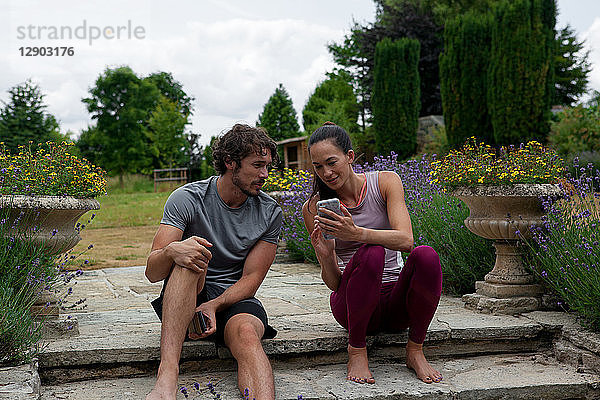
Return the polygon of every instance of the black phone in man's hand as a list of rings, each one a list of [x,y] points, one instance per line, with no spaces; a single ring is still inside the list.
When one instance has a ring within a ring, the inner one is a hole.
[[[188,333],[195,333],[199,335],[207,331],[206,317],[204,315],[201,311],[197,311],[191,321],[188,327]]]

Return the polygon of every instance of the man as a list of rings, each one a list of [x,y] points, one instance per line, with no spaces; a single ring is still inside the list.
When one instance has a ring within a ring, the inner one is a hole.
[[[207,330],[201,334],[189,334],[190,339],[214,337],[216,341],[228,347],[238,363],[238,386],[241,392],[249,389],[251,399],[274,399],[274,385],[271,365],[261,345],[261,339],[275,336],[275,331],[268,325],[265,310],[254,296],[274,260],[282,218],[281,208],[274,200],[260,190],[268,176],[268,170],[272,162],[278,162],[276,145],[263,129],[237,124],[220,138],[213,148],[214,165],[219,175],[183,186],[172,193],[165,205],[163,218],[153,241],[152,249],[147,261],[146,276],[152,283],[165,279],[161,296],[152,303],[162,321],[161,336],[161,359],[156,383],[146,400],[176,398],[180,354],[189,324],[196,312],[201,312],[206,318]]]

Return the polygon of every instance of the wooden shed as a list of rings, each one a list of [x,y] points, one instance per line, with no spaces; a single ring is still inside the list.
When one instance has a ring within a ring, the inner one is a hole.
[[[312,166],[308,151],[308,136],[304,136],[300,137],[292,138],[276,142],[278,146],[282,147],[284,157],[283,162],[283,167],[295,170],[301,169],[313,172],[312,171]]]

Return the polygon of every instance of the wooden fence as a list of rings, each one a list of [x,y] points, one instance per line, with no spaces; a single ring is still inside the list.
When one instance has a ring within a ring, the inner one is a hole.
[[[188,168],[172,168],[168,169],[154,169],[154,192],[157,192],[158,184],[161,182],[175,182],[184,184],[188,182]]]

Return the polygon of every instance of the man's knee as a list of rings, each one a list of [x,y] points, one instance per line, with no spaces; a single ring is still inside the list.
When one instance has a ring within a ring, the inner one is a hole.
[[[170,275],[170,279],[174,276],[188,276],[197,278],[201,275],[199,273],[188,268],[183,267],[178,265],[174,265],[172,269]]]
[[[196,285],[200,277],[199,273],[187,268],[175,265],[172,270],[169,276],[167,285],[175,285],[179,287],[186,286],[191,286]]]
[[[252,315],[246,314],[238,314],[229,320],[225,328],[225,341],[230,350],[238,352],[250,351],[254,350],[258,347],[262,348],[261,340],[264,327],[260,319]]]

